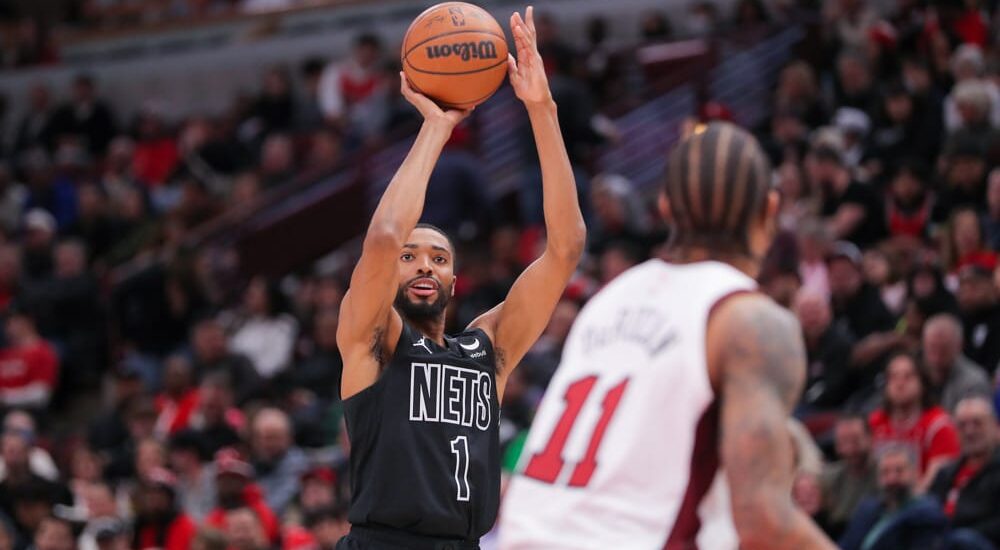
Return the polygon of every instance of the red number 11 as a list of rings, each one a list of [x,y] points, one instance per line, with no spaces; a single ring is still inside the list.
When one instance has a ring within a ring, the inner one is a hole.
[[[577,417],[597,381],[597,376],[588,376],[569,385],[564,396],[566,407],[546,445],[542,451],[533,455],[524,471],[525,475],[550,484],[556,481],[565,464],[562,452]],[[596,458],[597,452],[612,416],[619,403],[628,383],[627,378],[606,393],[602,403],[602,413],[595,427],[582,461],[576,464],[570,477],[568,486],[583,487],[587,485],[597,466]]]

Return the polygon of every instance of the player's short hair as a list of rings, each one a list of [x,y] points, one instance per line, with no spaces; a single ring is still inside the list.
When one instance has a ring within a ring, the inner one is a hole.
[[[771,169],[769,160],[754,137],[744,130],[730,123],[713,122],[680,141],[669,154],[664,192],[672,213],[672,245],[682,247],[702,247],[745,254],[749,252],[748,231],[752,222],[764,213],[767,195],[771,187]]]
[[[453,241],[446,231],[434,225],[429,223],[424,223],[422,222],[415,225],[414,229],[428,229],[436,232],[443,236],[447,241],[453,257],[453,262],[456,255],[456,248]]]

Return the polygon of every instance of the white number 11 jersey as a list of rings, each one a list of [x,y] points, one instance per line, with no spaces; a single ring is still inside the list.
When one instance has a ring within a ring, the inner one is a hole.
[[[738,546],[725,482],[720,469],[717,450],[718,410],[706,363],[706,326],[711,309],[725,296],[756,289],[755,281],[729,265],[715,262],[671,264],[652,259],[619,276],[588,303],[578,317],[568,337],[560,365],[539,408],[519,462],[518,473],[511,483],[502,505],[499,534],[502,549],[686,549],[731,550]]]

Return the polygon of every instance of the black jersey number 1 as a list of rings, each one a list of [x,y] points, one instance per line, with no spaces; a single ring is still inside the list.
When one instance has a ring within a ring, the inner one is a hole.
[[[468,479],[469,456],[467,436],[456,436],[451,442],[451,451],[455,456],[455,470],[454,475],[457,486],[457,501],[470,501],[470,491]]]

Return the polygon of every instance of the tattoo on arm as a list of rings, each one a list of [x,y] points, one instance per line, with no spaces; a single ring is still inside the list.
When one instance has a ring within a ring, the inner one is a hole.
[[[769,300],[754,296],[730,305],[721,317],[717,342],[724,345],[720,356],[722,405],[721,428],[721,456],[731,488],[734,517],[744,548],[828,548],[829,542],[809,519],[792,504],[790,496],[794,472],[792,439],[787,427],[789,412],[800,396],[804,376],[805,354],[799,327],[794,317]]]
[[[727,332],[725,355],[724,380],[729,382],[736,380],[759,387],[764,390],[790,410],[799,399],[805,372],[805,352],[798,323],[791,314],[770,301],[761,298],[745,301],[738,307],[732,308],[730,318],[725,321],[733,328]],[[734,386],[734,390],[739,391],[740,386]]]

